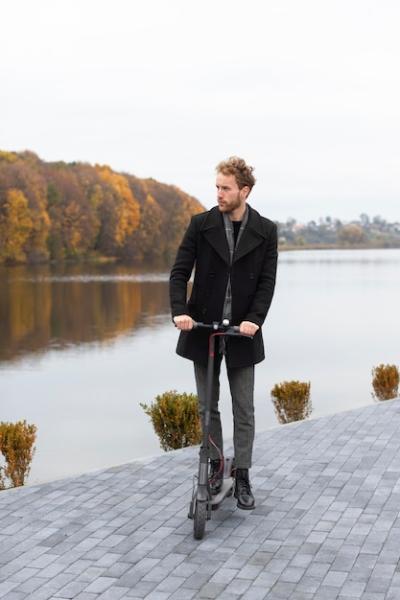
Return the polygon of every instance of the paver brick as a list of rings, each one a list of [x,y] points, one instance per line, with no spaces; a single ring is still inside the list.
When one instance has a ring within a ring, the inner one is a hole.
[[[196,597],[195,596],[196,592],[195,590],[190,590],[186,588],[180,588],[177,590],[169,596],[169,600],[191,600]]]
[[[0,582],[0,596],[1,598],[5,596],[8,593],[19,585],[18,582],[8,581],[2,581],[4,582]]]
[[[57,597],[66,598],[74,598],[84,590],[87,586],[87,582],[77,581],[72,581],[63,587],[53,595]]]
[[[160,582],[155,589],[156,592],[160,591],[163,592],[167,592],[171,593],[176,591],[179,587],[180,588],[185,581],[186,578],[169,575]]]
[[[114,578],[100,576],[90,583],[85,589],[86,592],[91,593],[101,594],[118,580]]]
[[[264,587],[256,586],[257,585],[252,586],[242,595],[242,600],[264,600],[269,597],[268,596],[268,591],[269,590]]]
[[[22,583],[16,588],[15,587],[15,591],[19,591],[24,593],[29,594],[39,588],[44,582],[45,581],[41,578],[37,577],[32,577]]]

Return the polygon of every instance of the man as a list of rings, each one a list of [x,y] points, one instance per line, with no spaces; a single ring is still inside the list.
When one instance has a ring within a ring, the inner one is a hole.
[[[254,365],[265,359],[261,328],[270,306],[274,291],[277,261],[277,226],[271,221],[263,217],[246,203],[255,181],[252,168],[241,158],[231,157],[218,165],[216,183],[218,206],[193,217],[180,245],[170,277],[170,296],[173,321],[181,331],[177,348],[177,354],[193,361],[201,415],[204,415],[209,332],[205,329],[193,329],[194,321],[210,323],[228,318],[231,325],[240,325],[240,332],[254,338],[236,337],[225,338],[216,354],[210,428],[211,475],[210,480],[211,493],[216,495],[221,489],[223,473],[223,445],[220,415],[218,408],[220,367],[223,353],[225,356],[233,409],[235,462],[236,466],[235,491],[238,507],[249,511],[256,506],[249,479],[254,435]],[[187,302],[187,285],[194,266],[195,272],[191,296]]]

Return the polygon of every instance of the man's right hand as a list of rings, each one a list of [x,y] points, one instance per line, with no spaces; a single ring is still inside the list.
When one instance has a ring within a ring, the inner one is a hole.
[[[192,318],[188,315],[178,315],[173,318],[173,320],[177,328],[183,331],[188,331],[192,329],[194,325],[194,322]]]

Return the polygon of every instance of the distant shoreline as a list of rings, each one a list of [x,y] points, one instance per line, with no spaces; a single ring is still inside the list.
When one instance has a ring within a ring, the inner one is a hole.
[[[395,249],[400,249],[400,243],[397,245],[393,245],[389,246],[385,245],[363,244],[342,245],[324,244],[310,244],[302,246],[298,245],[292,245],[286,244],[278,247],[279,252],[285,251],[312,250],[367,250],[388,249],[386,250]]]
[[[51,266],[56,267],[79,265],[92,265],[96,266],[107,265],[119,265],[127,267],[137,268],[155,269],[165,271],[171,269],[172,263],[163,261],[155,262],[145,262],[125,261],[115,256],[88,256],[80,258],[66,258],[62,260],[52,260],[32,262],[1,263],[0,268],[37,267]],[[400,250],[400,244],[391,246],[358,244],[348,245],[311,244],[300,246],[285,244],[278,247],[278,253],[289,252],[317,250]]]
[[[2,263],[0,267],[12,268],[17,267],[31,267],[48,265],[53,266],[88,264],[97,265],[120,265],[131,266],[136,268],[145,267],[147,268],[152,267],[160,269],[169,269],[173,263],[159,262],[146,262],[124,261],[117,257],[103,256],[88,256],[80,258],[73,258],[71,257],[60,260],[51,259],[53,260],[30,262],[24,262]],[[348,245],[310,244],[302,246],[284,244],[277,247],[279,253],[286,252],[320,250],[379,250],[377,249],[387,250],[400,249],[400,244],[391,246],[358,244]]]

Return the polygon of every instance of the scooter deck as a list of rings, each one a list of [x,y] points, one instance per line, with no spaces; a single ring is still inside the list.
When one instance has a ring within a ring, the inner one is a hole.
[[[222,487],[220,492],[216,495],[212,497],[210,502],[212,511],[218,509],[220,505],[226,497],[232,496],[234,484],[234,479],[229,476],[223,479]]]

